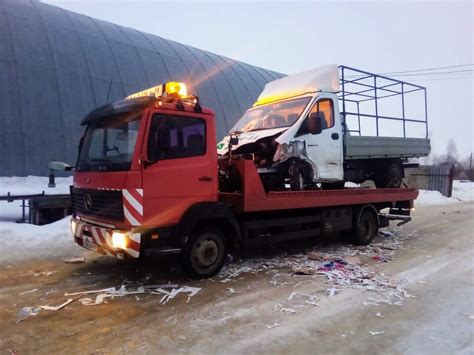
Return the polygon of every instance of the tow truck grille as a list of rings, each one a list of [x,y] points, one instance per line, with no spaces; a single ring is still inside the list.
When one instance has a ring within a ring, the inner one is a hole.
[[[106,218],[114,220],[123,220],[124,218],[122,195],[122,191],[116,191],[100,190],[76,188],[72,187],[71,189],[72,205],[73,211],[74,211],[80,214]]]

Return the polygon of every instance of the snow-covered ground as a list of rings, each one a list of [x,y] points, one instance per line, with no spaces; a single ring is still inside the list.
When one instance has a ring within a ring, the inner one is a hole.
[[[38,226],[27,224],[19,224],[14,222],[21,217],[21,201],[15,201],[11,203],[0,201],[0,250],[9,252],[0,254],[0,263],[27,257],[41,257],[47,255],[62,255],[81,254],[84,250],[74,244],[70,232],[69,217],[57,222],[44,226]],[[8,191],[13,195],[42,193],[43,191],[47,194],[61,194],[69,192],[69,186],[72,182],[72,178],[56,178],[56,188],[47,188],[48,178],[44,177],[29,176],[27,177],[0,177],[0,195],[6,195]],[[421,190],[415,205],[436,205],[456,203],[474,200],[474,183],[455,181],[453,187],[453,197],[448,198],[435,191],[429,191]]]
[[[454,181],[453,186],[452,197],[448,198],[437,191],[420,190],[420,193],[415,203],[417,205],[440,205],[444,204],[457,203],[467,201],[474,201],[474,183],[467,181]]]
[[[0,263],[13,261],[25,258],[41,258],[45,256],[59,256],[82,255],[83,251],[73,241],[70,232],[70,216],[49,225],[41,226],[37,226],[24,223],[16,223],[16,220],[21,219],[21,206],[22,200],[12,202],[0,201],[0,251]],[[0,196],[5,196],[9,191],[11,195],[40,194],[44,191],[45,194],[65,194],[69,193],[69,187],[72,183],[72,177],[64,178],[56,178],[56,188],[48,188],[48,177],[29,176],[27,177],[0,177]],[[28,216],[28,208],[26,210]]]

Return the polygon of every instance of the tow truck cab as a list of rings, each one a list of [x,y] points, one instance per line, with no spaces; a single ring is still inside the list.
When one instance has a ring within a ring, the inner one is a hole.
[[[143,249],[142,243],[159,245],[165,241],[168,248],[172,246],[171,231],[191,206],[201,203],[216,202],[218,198],[216,141],[214,113],[211,109],[201,107],[196,96],[187,96],[185,84],[179,83],[168,83],[130,96],[125,99],[98,108],[87,115],[81,124],[87,128],[80,144],[80,151],[76,166],[71,194],[73,206],[72,230],[76,242],[82,246],[104,254],[110,254],[121,258],[138,257]]]

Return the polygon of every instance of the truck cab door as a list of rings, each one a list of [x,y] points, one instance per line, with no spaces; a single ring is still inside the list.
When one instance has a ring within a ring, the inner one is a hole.
[[[142,166],[144,198],[145,202],[144,215],[145,223],[150,226],[172,225],[178,223],[185,211],[193,204],[217,200],[217,153],[215,147],[215,135],[211,116],[206,117],[189,112],[164,114],[155,112],[151,114],[149,121],[148,138],[143,148],[146,158]]]
[[[306,118],[302,123],[295,139],[301,141],[305,141],[306,151],[308,159],[312,161],[317,169],[315,176],[315,180],[320,181],[339,181],[343,180],[343,142],[342,129],[337,102],[335,103],[333,97],[322,95],[317,99]],[[322,127],[314,127],[318,124],[317,120]]]

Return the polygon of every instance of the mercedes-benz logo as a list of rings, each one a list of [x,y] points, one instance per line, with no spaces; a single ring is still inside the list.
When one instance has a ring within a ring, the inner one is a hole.
[[[91,210],[92,208],[92,197],[88,194],[86,195],[85,196],[84,203],[85,207],[87,210]]]

